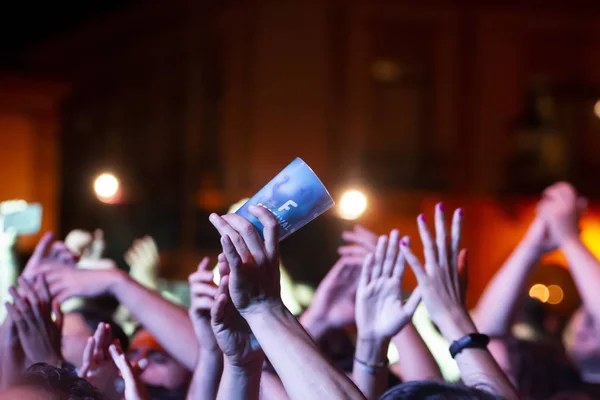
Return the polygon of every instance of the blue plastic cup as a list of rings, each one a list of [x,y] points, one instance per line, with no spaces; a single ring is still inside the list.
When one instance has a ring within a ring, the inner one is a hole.
[[[284,169],[240,208],[236,213],[249,221],[255,226],[262,237],[263,233],[263,224],[247,210],[250,205],[261,206],[269,210],[279,220],[280,230],[280,241],[284,239],[322,214],[334,205],[334,201],[321,181],[308,165],[301,158],[297,158]]]

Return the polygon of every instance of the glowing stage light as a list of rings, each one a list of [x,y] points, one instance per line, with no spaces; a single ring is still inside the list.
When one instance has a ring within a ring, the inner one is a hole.
[[[117,178],[112,174],[104,173],[97,177],[94,183],[94,190],[97,196],[100,201],[109,203],[113,201],[118,193],[119,189],[119,182]]]
[[[549,285],[548,288],[548,294],[549,294],[547,302],[554,305],[558,304],[562,301],[564,297],[564,293],[561,287],[557,285]]]
[[[600,118],[600,100],[599,100],[595,103],[594,108],[594,113],[596,116],[596,117]]]
[[[550,294],[549,290],[547,286],[542,284],[535,284],[530,288],[529,293],[530,298],[535,298],[539,300],[544,303],[548,301]]]
[[[367,206],[367,199],[364,194],[357,190],[350,190],[343,195],[339,204],[339,215],[344,219],[350,220],[358,218],[365,210]]]

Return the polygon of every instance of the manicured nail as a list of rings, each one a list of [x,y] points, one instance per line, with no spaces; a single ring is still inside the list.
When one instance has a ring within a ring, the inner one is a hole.
[[[438,202],[438,209],[441,211],[445,210],[444,209],[444,205],[441,201],[439,204]]]
[[[420,221],[421,220],[423,222],[425,222],[425,218],[424,214],[420,214],[418,217]]]
[[[406,240],[403,240],[399,243],[401,243],[401,246],[406,246],[407,245],[405,241]]]
[[[214,213],[212,213],[211,215],[210,213],[209,220],[213,221],[217,219],[217,215]]]
[[[458,214],[459,216],[463,216],[463,209],[461,208],[458,209]]]

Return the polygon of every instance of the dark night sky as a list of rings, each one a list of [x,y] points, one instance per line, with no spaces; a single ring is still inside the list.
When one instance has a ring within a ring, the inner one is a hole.
[[[73,2],[63,1],[49,1],[37,2],[24,0],[26,1],[4,2],[0,8],[0,67],[11,68],[18,68],[18,56],[20,52],[45,41],[69,32],[78,26],[86,22],[120,10],[134,2],[133,0],[89,0]]]

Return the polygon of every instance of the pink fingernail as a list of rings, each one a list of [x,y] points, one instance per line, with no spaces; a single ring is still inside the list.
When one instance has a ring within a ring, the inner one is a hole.
[[[406,246],[406,242],[403,240],[399,243],[401,243],[401,246]]]
[[[425,219],[424,214],[420,214],[418,218],[423,222],[425,222]]]
[[[463,209],[461,208],[458,209],[458,214],[459,216],[463,216]]]
[[[441,201],[439,204],[438,202],[438,207],[440,211],[443,211],[444,209],[444,205]]]

